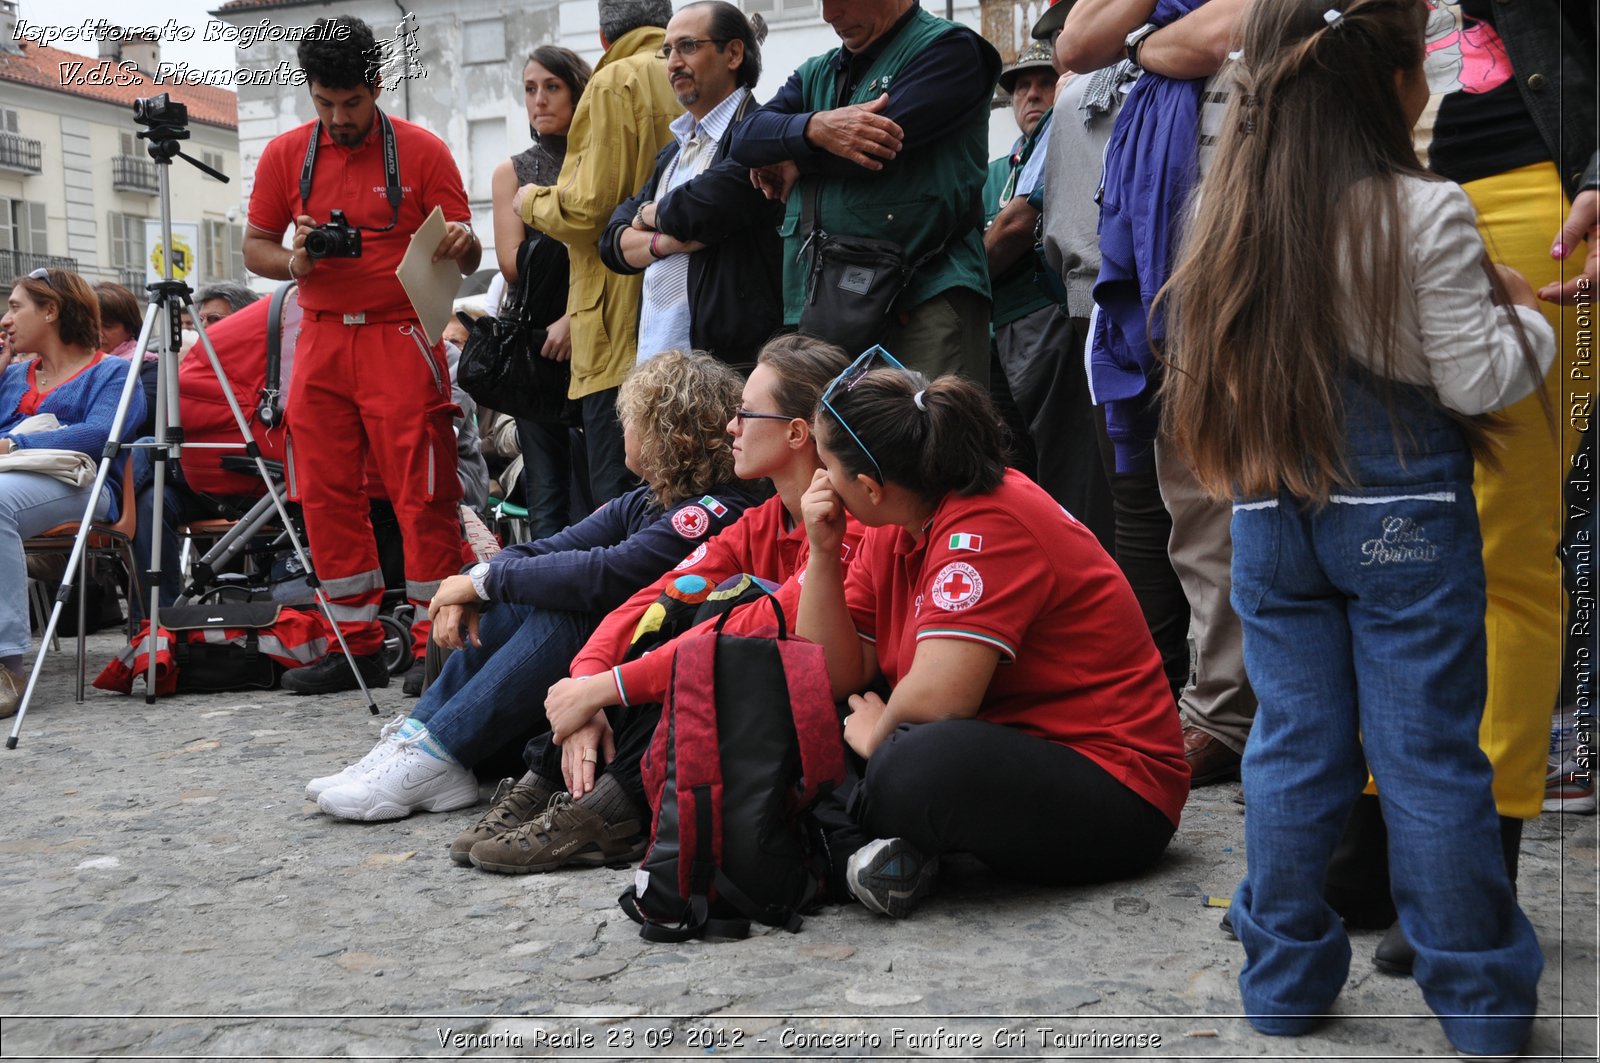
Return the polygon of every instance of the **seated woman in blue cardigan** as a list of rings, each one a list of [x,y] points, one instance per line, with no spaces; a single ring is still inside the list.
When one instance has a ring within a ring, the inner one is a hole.
[[[14,282],[0,326],[16,356],[0,376],[0,467],[6,454],[30,450],[72,450],[98,459],[109,437],[128,363],[100,352],[100,316],[95,291],[76,273],[58,269],[40,269]],[[23,660],[30,646],[23,539],[82,516],[92,485],[75,486],[44,473],[0,468],[0,718],[15,714],[23,684]],[[95,502],[96,520],[116,520],[122,462],[113,462],[110,477]],[[145,403],[142,391],[135,388],[125,422],[128,438],[142,421]]]

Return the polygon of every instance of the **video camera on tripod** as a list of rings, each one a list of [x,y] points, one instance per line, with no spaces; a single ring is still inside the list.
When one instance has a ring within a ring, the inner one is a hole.
[[[73,543],[67,566],[41,637],[38,654],[19,703],[5,747],[14,750],[50,646],[88,544],[97,501],[106,483],[111,466],[125,448],[147,448],[153,456],[152,513],[163,514],[168,462],[179,459],[185,443],[177,414],[177,378],[181,313],[193,308],[191,287],[173,277],[172,255],[163,255],[162,280],[146,285],[150,298],[134,350],[148,350],[158,319],[165,318],[167,342],[158,346],[154,442],[120,443],[132,396],[140,384],[141,356],[131,358],[105,447]],[[229,177],[181,151],[181,142],[190,138],[187,107],[165,93],[133,102],[134,121],[145,128],[137,131],[156,166],[162,248],[172,248],[170,160],[177,156],[225,184]],[[273,478],[202,321],[195,317],[199,349],[204,352],[243,441],[242,446],[262,481],[326,623],[347,659],[350,651],[334,617],[328,595],[315,576],[307,550],[289,515],[282,492]],[[150,631],[159,630],[161,557],[163,523],[158,517],[151,524],[148,615]],[[390,200],[397,220],[400,186],[392,130],[384,117],[385,148]],[[157,685],[157,639],[150,639],[143,669],[146,679],[146,704],[154,704]],[[336,211],[329,225],[340,233],[334,245],[349,251],[343,215]],[[372,716],[380,712],[354,663],[350,665]],[[303,179],[307,197],[316,140],[314,136]],[[76,699],[83,701],[83,674],[80,669]],[[360,255],[358,238],[353,255]]]

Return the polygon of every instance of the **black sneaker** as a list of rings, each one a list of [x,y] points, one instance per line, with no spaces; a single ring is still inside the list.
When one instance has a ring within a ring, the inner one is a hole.
[[[937,874],[938,862],[936,858],[928,858],[902,838],[873,840],[850,856],[847,866],[846,882],[851,894],[870,910],[894,918],[906,917],[930,892]]]
[[[323,694],[357,690],[359,685],[351,668],[352,662],[359,668],[362,678],[369,689],[386,687],[389,682],[389,674],[382,653],[363,657],[347,657],[343,654],[329,653],[313,664],[284,672],[281,684],[283,689],[296,694]]]
[[[406,697],[419,697],[424,690],[426,675],[426,661],[420,658],[414,661],[409,669],[405,672],[402,687],[403,692]]]

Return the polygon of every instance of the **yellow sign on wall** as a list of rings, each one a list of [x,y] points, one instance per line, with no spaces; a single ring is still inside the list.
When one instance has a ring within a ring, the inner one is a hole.
[[[197,249],[199,245],[199,226],[195,223],[172,223],[172,279],[188,282],[192,286],[198,286],[201,282]],[[146,220],[147,284],[165,279],[165,271],[167,255],[162,243],[159,220]]]

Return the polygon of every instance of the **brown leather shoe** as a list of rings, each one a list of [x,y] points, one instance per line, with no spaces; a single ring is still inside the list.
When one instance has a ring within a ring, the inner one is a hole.
[[[1191,787],[1205,786],[1218,782],[1238,778],[1241,756],[1211,734],[1193,726],[1185,726],[1183,732],[1185,758],[1191,768]]]

